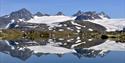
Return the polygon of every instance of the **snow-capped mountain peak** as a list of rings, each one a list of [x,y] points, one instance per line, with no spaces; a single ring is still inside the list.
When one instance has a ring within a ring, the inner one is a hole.
[[[99,13],[97,13],[94,11],[90,11],[86,12],[83,12],[80,16],[79,14],[75,20],[89,20],[102,19],[110,19],[110,17],[103,12]]]
[[[110,17],[106,14],[103,12],[98,13],[94,11],[90,11],[86,12],[79,11],[75,14],[73,15],[76,17],[71,16],[73,17],[69,16],[63,16],[65,15],[61,12],[58,12],[57,15],[53,16],[51,16],[48,14],[43,14],[40,12],[38,12],[34,15],[27,10],[28,9],[23,8],[23,9],[10,13],[10,15],[6,15],[2,17],[0,17],[1,24],[0,22],[1,29],[2,28],[8,28],[10,27],[7,27],[11,25],[12,27],[16,25],[18,22],[18,24],[21,23],[20,27],[21,26],[28,26],[29,23],[31,23],[35,25],[36,24],[45,24],[49,25],[47,24],[52,25],[53,23],[57,23],[64,22],[70,20],[74,21],[78,21],[80,22],[79,25],[80,24],[82,23],[83,25],[84,23],[81,22],[80,21],[88,21],[93,23],[98,24],[106,28],[108,32],[109,31],[123,30],[124,27],[125,29],[125,25],[124,22],[125,24],[125,19],[110,19]],[[14,20],[16,22],[14,22],[10,20]],[[71,23],[68,23],[69,26]]]

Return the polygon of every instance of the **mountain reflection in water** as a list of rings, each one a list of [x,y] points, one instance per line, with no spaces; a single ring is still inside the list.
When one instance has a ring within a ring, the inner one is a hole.
[[[102,48],[103,49],[102,51],[100,45],[102,46],[105,46],[104,45],[101,45],[101,44],[105,44],[106,40],[98,39],[82,39],[79,37],[75,37],[77,38],[62,39],[64,38],[49,39],[45,39],[37,40],[33,41],[28,39],[16,40],[0,40],[0,55],[2,54],[6,54],[11,56],[12,57],[17,58],[23,61],[29,60],[28,59],[33,57],[34,55],[38,57],[46,56],[51,55],[55,55],[59,57],[57,58],[60,58],[67,54],[72,54],[72,55],[77,57],[79,59],[83,57],[90,58],[103,57],[108,53],[110,52],[110,48],[109,51],[107,48],[106,50]],[[122,45],[124,45],[121,49],[123,48],[124,52],[125,50],[125,43],[122,43]],[[100,49],[97,47],[95,46],[99,46],[100,48]],[[98,48],[99,49],[94,49],[94,48]],[[112,44],[111,46],[113,46]],[[106,44],[105,47],[106,45],[108,47]]]

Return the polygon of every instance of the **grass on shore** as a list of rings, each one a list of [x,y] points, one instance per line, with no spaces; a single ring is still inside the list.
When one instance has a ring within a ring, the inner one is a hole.
[[[97,31],[89,32],[76,33],[69,31],[54,31],[56,32],[49,31],[45,32],[41,31],[36,31],[34,30],[25,32],[18,29],[5,29],[7,30],[2,30],[2,32],[0,32],[0,35],[1,39],[11,40],[16,39],[21,39],[22,37],[27,38],[33,40],[35,40],[43,38],[54,38],[52,37],[57,38],[61,38],[59,37],[63,38],[67,38],[70,37],[79,36],[85,38],[93,38],[98,39],[102,38],[103,39],[107,39],[107,38],[111,40],[120,41],[125,42],[125,32],[106,32],[104,36],[103,33],[95,32]]]

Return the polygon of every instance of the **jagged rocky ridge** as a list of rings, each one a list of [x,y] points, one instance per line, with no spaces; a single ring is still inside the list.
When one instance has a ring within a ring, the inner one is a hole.
[[[74,20],[89,20],[102,19],[110,19],[110,17],[103,12],[97,13],[95,11],[91,11],[85,12],[78,11],[74,16],[76,16],[78,17]]]

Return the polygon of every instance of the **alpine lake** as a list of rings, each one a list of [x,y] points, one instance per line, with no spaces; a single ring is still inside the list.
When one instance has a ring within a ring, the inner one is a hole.
[[[65,32],[37,32],[33,31],[27,32],[21,32],[17,30],[3,30],[3,32],[0,32],[0,63],[125,63],[125,32],[109,32],[101,34],[102,33],[94,32],[89,32],[85,33],[83,32],[79,33]]]

